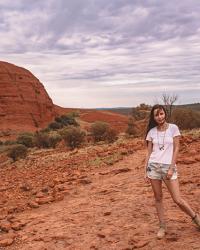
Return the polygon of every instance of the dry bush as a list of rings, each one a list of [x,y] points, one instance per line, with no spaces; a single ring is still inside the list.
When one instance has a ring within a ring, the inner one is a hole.
[[[27,155],[27,147],[25,145],[19,144],[17,145],[15,145],[12,147],[11,148],[8,152],[7,156],[13,159],[13,161],[15,161],[20,158],[25,158]]]
[[[49,136],[49,147],[55,148],[56,146],[62,139],[61,135],[56,132],[55,133],[54,131],[50,133]]]
[[[78,127],[71,126],[71,127],[66,128],[60,131],[60,134],[64,140],[67,146],[68,146],[72,149],[73,149],[80,146],[84,141],[85,139],[86,133],[83,131]]]
[[[149,115],[150,109],[151,111],[151,106],[144,103],[141,103],[139,106],[132,108],[132,115],[134,119],[138,121],[141,120],[142,120],[148,117]]]
[[[105,122],[100,121],[96,121],[96,122],[92,124],[90,129],[92,138],[93,138],[94,142],[106,141],[110,143],[111,142],[115,142],[113,141],[117,140],[117,131],[109,126],[109,124]]]
[[[4,145],[12,145],[17,144],[16,141],[12,140],[6,140],[4,143]]]
[[[48,126],[49,129],[52,130],[57,130],[63,127],[63,124],[60,123],[55,121],[56,122],[51,122]]]
[[[172,114],[172,121],[179,126],[180,129],[187,129],[200,128],[200,113],[199,111],[195,111],[190,109],[187,109],[175,108]]]
[[[71,125],[75,126],[79,126],[79,125],[76,120],[75,117],[79,116],[78,113],[74,112],[70,113],[66,114],[68,115],[62,115],[58,117],[55,118],[55,122],[59,124],[63,127],[63,126],[67,126]]]
[[[35,136],[34,137],[34,144],[39,148],[49,148],[50,146],[49,140],[49,136],[48,133],[42,132],[36,132]]]
[[[39,131],[41,132],[36,132],[34,138],[34,145],[39,148],[55,148],[58,143],[62,140],[62,138],[58,132],[54,131],[48,132],[50,133],[44,132]]]
[[[112,143],[118,139],[118,135],[117,137],[118,134],[116,130],[112,128],[109,127],[104,134],[104,140],[108,142],[108,143]]]
[[[106,132],[109,128],[109,127],[108,123],[100,121],[97,121],[92,124],[90,129],[91,131],[92,136],[95,142],[102,141],[104,141],[105,137],[104,137]]]
[[[129,117],[128,122],[128,126],[125,132],[127,135],[136,136],[138,135],[138,132],[137,127],[135,121],[136,120],[132,117]]]
[[[196,129],[192,129],[182,130],[182,133],[180,133],[184,136],[190,136],[194,139],[199,139],[200,137],[200,128],[194,128]]]
[[[24,134],[20,134],[17,138],[16,142],[19,144],[22,144],[26,146],[27,147],[32,147],[34,146],[33,135],[32,133],[22,133]]]

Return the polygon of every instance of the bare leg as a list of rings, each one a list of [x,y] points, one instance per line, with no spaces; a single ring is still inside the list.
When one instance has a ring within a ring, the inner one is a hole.
[[[194,211],[185,200],[181,197],[179,188],[179,184],[178,177],[177,179],[171,180],[164,179],[164,181],[170,193],[172,198],[174,201],[182,210],[183,211],[191,217],[194,217],[195,213]]]
[[[155,200],[155,204],[159,220],[160,224],[161,224],[165,223],[164,214],[163,200],[162,187],[162,180],[160,180],[150,179],[151,184],[154,194]]]

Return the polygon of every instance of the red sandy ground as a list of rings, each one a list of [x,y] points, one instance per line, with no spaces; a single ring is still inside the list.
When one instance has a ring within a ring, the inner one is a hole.
[[[67,249],[74,250],[101,249],[105,250],[112,249],[127,250],[131,249],[156,250],[166,249],[173,250],[186,249],[191,250],[200,248],[200,232],[191,221],[189,217],[178,208],[171,198],[167,188],[163,184],[164,200],[168,230],[165,238],[161,240],[155,238],[158,227],[158,221],[155,208],[153,194],[150,184],[145,183],[143,178],[144,166],[144,160],[146,152],[143,142],[137,139],[130,139],[110,145],[103,144],[80,149],[69,152],[65,150],[47,150],[33,151],[27,159],[12,163],[1,157],[1,167],[0,171],[1,181],[1,195],[0,199],[1,223],[0,243],[3,249],[16,250],[58,250]],[[200,167],[199,163],[200,157],[199,139],[193,139],[186,137],[181,140],[181,152],[179,156],[178,167],[181,194],[195,210],[200,212]],[[1,244],[12,244],[5,247]],[[29,208],[35,206],[39,208]]]

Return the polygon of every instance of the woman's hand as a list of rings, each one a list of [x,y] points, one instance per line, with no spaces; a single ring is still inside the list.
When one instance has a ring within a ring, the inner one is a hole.
[[[167,173],[166,176],[167,179],[171,179],[171,178],[173,174],[173,169],[171,168],[169,168]]]
[[[145,171],[144,178],[146,183],[150,183],[150,179],[148,177],[146,172]]]

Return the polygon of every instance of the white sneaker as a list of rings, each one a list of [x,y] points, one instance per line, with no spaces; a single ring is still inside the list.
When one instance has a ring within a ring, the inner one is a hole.
[[[200,216],[196,213],[194,217],[193,216],[192,220],[198,227],[200,230]]]
[[[161,226],[160,224],[160,227],[157,233],[157,237],[158,239],[162,239],[165,235],[166,231],[166,227],[163,223]]]

